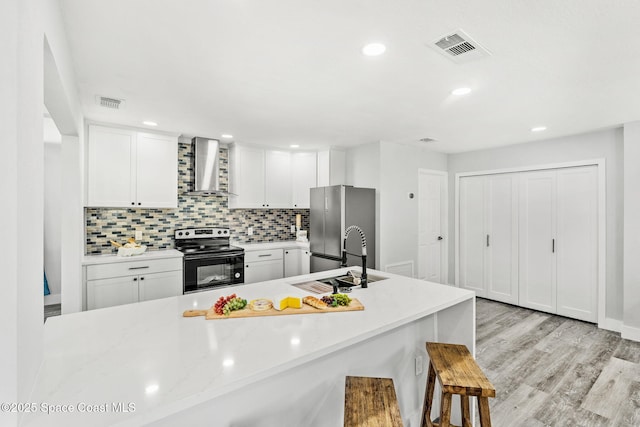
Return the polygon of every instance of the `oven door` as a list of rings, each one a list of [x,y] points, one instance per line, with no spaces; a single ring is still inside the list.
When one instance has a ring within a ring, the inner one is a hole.
[[[204,254],[202,255],[193,255],[185,256],[184,261],[184,293],[195,292],[220,287],[244,283],[244,254],[224,254],[218,255]]]

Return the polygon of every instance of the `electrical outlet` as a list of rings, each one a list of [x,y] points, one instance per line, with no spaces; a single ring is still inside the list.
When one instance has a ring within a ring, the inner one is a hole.
[[[422,374],[423,370],[423,357],[420,355],[419,355],[415,357],[415,375],[418,376]]]
[[[247,231],[247,235],[249,235],[249,236],[253,235],[253,227],[248,227]]]
[[[295,225],[291,225],[291,233],[295,233],[296,231],[296,227]]]
[[[143,238],[143,234],[141,230],[136,230],[135,233],[135,240],[137,241],[141,241]]]

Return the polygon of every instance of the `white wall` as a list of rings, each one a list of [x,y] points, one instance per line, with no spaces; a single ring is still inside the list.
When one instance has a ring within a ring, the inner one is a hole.
[[[447,171],[447,155],[430,151],[421,146],[382,142],[380,152],[381,165],[380,172],[380,228],[379,239],[381,247],[380,260],[380,269],[385,270],[386,266],[393,264],[412,262],[416,277],[418,269],[418,173],[418,169],[427,169],[443,171]],[[409,193],[413,193],[417,197],[409,198]]]
[[[380,240],[380,219],[379,215],[380,209],[380,143],[377,142],[349,148],[346,152],[345,161],[345,184],[365,188],[372,188],[376,189],[376,251],[375,268],[380,270],[380,253],[381,249]]]
[[[624,124],[624,277],[623,320],[622,337],[640,341],[640,212],[640,198],[637,191],[640,187],[640,122]]]
[[[45,142],[44,149],[44,268],[46,273],[51,295],[45,297],[45,303],[60,303],[61,283],[61,218],[62,204],[61,167],[61,143],[51,143]]]
[[[0,231],[3,249],[0,265],[3,284],[0,288],[0,334],[3,343],[0,347],[0,402],[27,402],[41,361],[43,342],[43,281],[42,277],[43,205],[43,143],[42,139],[43,107],[43,39],[40,0],[5,0],[0,3],[0,91],[4,100],[0,105],[0,133],[2,137],[2,155],[0,159],[0,192],[4,205],[0,212]],[[0,412],[0,425],[7,426],[17,425],[18,419],[15,414]]]
[[[455,173],[547,164],[601,158],[606,160],[606,190],[607,194],[606,207],[607,224],[606,263],[607,270],[606,281],[606,293],[607,297],[606,318],[621,320],[623,292],[622,280],[623,264],[623,196],[623,137],[621,128],[606,130],[495,149],[477,151],[450,155],[448,163],[449,173],[449,188],[454,189]],[[449,277],[454,278],[454,246],[450,245],[449,250],[450,268]],[[454,197],[450,197],[449,210],[452,219],[454,211]],[[452,237],[455,225],[453,220],[450,220],[449,233]]]
[[[346,173],[346,184],[376,189],[376,235],[376,268],[383,271],[387,265],[408,262],[414,263],[414,275],[417,271],[418,238],[417,234],[418,208],[418,198],[409,199],[408,193],[418,193],[418,169],[447,170],[447,154],[432,152],[420,146],[382,142],[378,142],[349,148],[347,152]]]

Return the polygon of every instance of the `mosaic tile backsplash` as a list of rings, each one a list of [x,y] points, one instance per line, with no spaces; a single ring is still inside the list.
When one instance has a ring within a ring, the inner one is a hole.
[[[302,214],[302,229],[309,230],[309,209],[229,209],[227,196],[190,196],[185,194],[193,189],[193,153],[191,144],[179,144],[178,167],[178,209],[85,208],[86,239],[85,254],[107,254],[116,252],[109,242],[111,240],[122,242],[134,235],[136,230],[142,230],[143,236],[142,243],[148,246],[148,250],[173,248],[174,229],[194,227],[230,227],[233,240],[245,243],[282,241],[295,239],[295,234],[291,234],[290,227],[295,224],[295,214]],[[225,191],[228,187],[228,149],[220,148],[220,187]],[[247,236],[247,227],[253,227],[253,235]]]

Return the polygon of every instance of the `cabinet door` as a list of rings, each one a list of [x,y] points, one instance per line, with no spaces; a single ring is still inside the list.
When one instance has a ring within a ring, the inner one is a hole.
[[[277,259],[275,260],[246,263],[244,272],[245,278],[245,283],[252,283],[266,281],[276,279],[283,278],[283,259]]]
[[[234,154],[233,164],[236,169],[232,176],[235,181],[232,185],[233,191],[237,193],[237,196],[231,196],[230,201],[231,207],[244,208],[262,208],[265,204],[265,150],[256,148],[238,146],[234,148]]]
[[[521,306],[547,312],[556,312],[556,255],[553,247],[556,231],[556,175],[555,171],[521,173],[520,191],[519,222],[519,301]]]
[[[557,314],[591,322],[597,322],[598,235],[597,212],[597,166],[587,166],[557,170],[557,235],[555,247],[557,260]]]
[[[108,307],[138,302],[138,276],[121,277],[109,279],[87,280],[87,308],[88,310]]]
[[[284,251],[284,277],[288,277],[306,274],[310,274],[310,251],[303,249],[288,249]]]
[[[139,301],[144,301],[175,296],[182,295],[183,291],[182,278],[182,271],[171,271],[162,273],[148,274],[139,276]]]
[[[160,135],[144,133],[138,133],[136,144],[136,206],[156,208],[177,208],[178,166],[178,147],[176,138]]]
[[[265,207],[274,208],[290,208],[292,205],[291,190],[291,156],[289,152],[277,151],[266,151],[265,176],[264,180],[265,188]]]
[[[135,141],[135,132],[126,130],[91,125],[89,130],[87,166],[88,184],[87,205],[97,207],[131,207],[135,201],[132,157]]]
[[[460,197],[459,216],[459,286],[475,291],[478,296],[485,297],[486,293],[484,282],[484,261],[486,242],[485,225],[485,196],[485,177],[480,176],[476,177],[464,177],[460,179],[459,188]]]
[[[317,174],[316,169],[316,153],[294,153],[292,156],[292,195],[294,208],[310,208],[310,189],[316,187]]]
[[[512,304],[518,304],[518,174],[501,174],[486,176],[486,210],[486,233],[489,237],[486,245],[485,278],[487,298]]]

